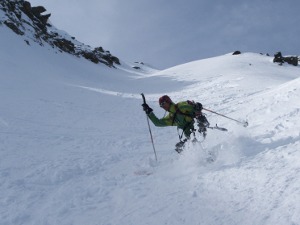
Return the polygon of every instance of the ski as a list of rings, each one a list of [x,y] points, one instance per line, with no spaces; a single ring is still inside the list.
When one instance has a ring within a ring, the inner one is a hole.
[[[135,171],[134,174],[134,175],[141,176],[148,176],[153,174],[153,172],[145,170],[137,170],[139,171]]]
[[[216,124],[216,126],[212,127],[208,127],[206,128],[219,130],[222,131],[228,131],[226,128],[220,127]]]

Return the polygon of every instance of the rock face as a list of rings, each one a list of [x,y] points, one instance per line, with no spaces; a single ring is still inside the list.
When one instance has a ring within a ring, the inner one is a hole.
[[[237,50],[238,51],[233,52],[232,56],[233,55],[237,55],[241,54],[241,52]]]
[[[102,63],[110,67],[114,67],[114,64],[120,64],[119,58],[111,55],[109,51],[105,51],[102,47],[93,48],[78,41],[73,37],[57,29],[48,22],[48,20],[51,14],[44,14],[47,10],[42,6],[32,7],[28,1],[20,0],[0,0],[0,11],[3,11],[4,15],[0,17],[0,26],[5,25],[18,35],[23,36],[26,44],[30,45],[30,43],[35,42],[42,46],[50,45],[53,48],[59,51],[68,53],[78,57],[82,57],[94,63]]]
[[[296,66],[298,66],[298,64],[299,58],[297,56],[293,56],[283,57],[281,52],[277,52],[274,56],[273,62],[275,63],[279,63],[279,65],[281,65],[286,62],[289,64]]]

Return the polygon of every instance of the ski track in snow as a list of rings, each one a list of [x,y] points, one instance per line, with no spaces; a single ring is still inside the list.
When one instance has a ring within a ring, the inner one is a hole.
[[[6,225],[75,224],[103,225],[134,224],[185,224],[189,225],[198,224],[300,224],[300,172],[299,96],[299,67],[284,66],[280,67],[272,63],[270,57],[247,53],[237,56],[227,55],[194,62],[154,73],[130,73],[130,66],[122,70],[111,69],[62,54],[57,54],[34,45],[28,48],[19,37],[14,36],[5,28],[0,26],[3,39],[11,41],[1,43],[0,62],[2,70],[0,86],[1,105],[0,122],[0,224]],[[168,94],[176,101],[188,99],[201,101],[205,107],[240,120],[245,119],[249,120],[249,127],[245,128],[234,122],[207,112],[207,117],[212,125],[228,128],[228,133],[210,129],[205,143],[196,145],[189,144],[188,149],[180,155],[175,152],[173,146],[178,140],[175,127],[157,128],[151,125],[159,162],[155,161],[145,115],[141,108],[142,100],[140,94],[144,91],[147,101],[160,118],[164,115],[157,102],[160,95]],[[210,152],[216,156],[215,163],[206,162]],[[13,43],[16,47],[7,46],[2,43]],[[3,55],[9,48],[12,55]]]

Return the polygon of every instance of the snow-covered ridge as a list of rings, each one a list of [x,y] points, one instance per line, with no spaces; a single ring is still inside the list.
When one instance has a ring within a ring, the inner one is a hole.
[[[4,25],[8,27],[17,34],[22,36],[24,41],[29,45],[36,43],[42,46],[48,46],[61,52],[65,52],[74,55],[74,56],[86,58],[94,63],[102,63],[110,67],[113,67],[120,64],[119,59],[111,54],[110,52],[105,50],[101,47],[97,47],[93,49],[89,46],[77,41],[76,38],[71,36],[67,33],[58,29],[47,21],[52,14],[44,14],[47,10],[42,6],[32,7],[30,2],[22,0],[2,0],[0,3],[0,25]]]

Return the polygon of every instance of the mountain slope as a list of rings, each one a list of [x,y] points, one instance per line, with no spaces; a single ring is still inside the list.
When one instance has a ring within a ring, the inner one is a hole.
[[[0,2],[0,25],[6,26],[8,28],[23,39],[26,44],[30,46],[38,43],[39,45],[49,49],[54,49],[56,52],[67,53],[77,57],[82,57],[94,63],[102,63],[110,67],[115,67],[115,65],[120,65],[120,61],[116,56],[111,55],[109,51],[105,51],[102,47],[97,47],[93,49],[89,46],[77,41],[76,38],[71,36],[65,32],[58,29],[48,22],[51,14],[45,14],[46,10],[43,6],[32,7],[30,2],[22,0],[4,0]]]
[[[15,35],[7,26],[0,26],[1,37],[0,50],[0,103],[0,224],[40,224],[102,224],[250,224],[299,224],[300,179],[299,170],[300,148],[299,117],[300,77],[299,67],[285,65],[281,67],[272,63],[270,57],[247,53],[238,56],[226,55],[193,62],[162,71],[134,70],[125,64],[112,69],[102,64],[94,64],[67,54],[60,54],[37,45],[27,46],[21,36]],[[205,107],[239,120],[248,119],[249,127],[245,128],[227,119],[207,113],[210,123],[224,126],[230,130],[226,133],[211,129],[203,145],[192,146],[180,156],[172,149],[178,138],[175,127],[160,128],[151,126],[159,161],[155,163],[145,115],[141,108],[140,92],[145,92],[147,100],[158,116],[164,115],[157,102],[159,95],[168,94],[176,101],[188,99],[202,102]],[[206,162],[208,150],[217,155],[217,160],[211,164]]]

